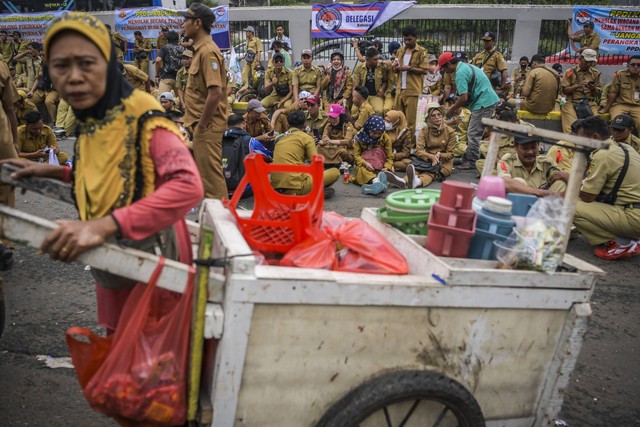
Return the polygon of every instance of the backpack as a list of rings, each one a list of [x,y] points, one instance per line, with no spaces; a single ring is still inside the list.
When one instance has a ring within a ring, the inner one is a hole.
[[[164,46],[166,54],[163,60],[163,72],[166,74],[176,74],[177,72],[182,66],[181,58],[185,48],[181,46],[173,44],[168,44]]]
[[[245,149],[243,141],[244,139],[244,134],[229,131],[225,131],[222,140],[222,160],[223,172],[229,194],[231,195],[238,186],[245,173],[244,161],[244,157],[248,154]],[[251,191],[245,191],[244,197],[251,195]]]

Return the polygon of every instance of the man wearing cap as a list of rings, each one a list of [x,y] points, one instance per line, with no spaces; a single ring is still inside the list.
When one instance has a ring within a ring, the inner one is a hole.
[[[540,152],[539,141],[533,138],[523,137],[515,137],[515,153],[506,154],[497,163],[497,175],[502,178],[505,184],[506,192],[511,193],[528,194],[542,197],[563,192],[566,188],[566,183],[560,179],[561,172],[552,161],[544,157],[539,157]]]
[[[262,56],[262,43],[260,39],[255,35],[255,30],[253,26],[248,26],[244,29],[246,37],[246,51],[253,51],[255,54],[255,58],[252,63],[245,62],[242,73],[243,77],[243,82],[247,82],[252,74],[252,70],[254,71],[261,60]]]
[[[192,130],[194,157],[202,178],[205,191],[205,197],[221,199],[228,194],[222,166],[222,137],[227,124],[227,100],[226,93],[227,77],[223,57],[218,47],[212,39],[210,33],[211,27],[216,19],[211,9],[200,3],[192,3],[187,11],[179,13],[185,18],[183,26],[186,36],[193,40],[194,53],[188,76],[184,98],[186,111],[184,118],[185,126]]]
[[[495,49],[496,41],[496,37],[495,33],[489,31],[484,33],[482,39],[484,42],[484,50],[474,56],[471,63],[482,70],[492,83],[494,89],[499,94],[505,93],[509,88],[507,65],[502,54]],[[500,77],[492,77],[495,71],[499,71]]]
[[[246,131],[253,137],[264,144],[267,148],[271,150],[274,137],[273,128],[265,112],[267,110],[262,105],[260,101],[256,99],[252,99],[247,104],[247,110],[244,116],[246,127]]]
[[[27,87],[27,79],[25,75],[23,74],[17,74],[16,69],[16,65],[12,62],[13,63],[9,64],[9,69],[11,80],[16,88],[21,89],[26,89]],[[25,95],[26,97],[26,93],[25,91]]]
[[[156,48],[159,49],[164,46],[167,45],[168,41],[168,36],[169,30],[168,26],[162,26],[158,36],[156,40]]]
[[[594,99],[601,93],[602,89],[600,78],[601,74],[595,67],[597,60],[597,55],[595,51],[590,49],[586,49],[582,52],[578,65],[571,68],[564,75],[561,82],[562,92],[566,97],[566,102],[562,107],[561,112],[561,116],[563,132],[569,133],[571,129],[571,125],[578,117],[575,107],[581,104],[588,105],[594,113],[598,110]]]
[[[174,95],[170,92],[165,92],[160,94],[159,100],[161,104],[165,111],[165,112],[174,111],[178,112],[178,113],[182,114],[182,113],[176,106]]]
[[[287,69],[292,70],[292,63],[291,54],[286,50],[281,42],[276,40],[272,43],[271,48],[269,52],[270,57],[268,62],[267,69],[272,68],[273,66],[273,58],[276,54],[280,54],[284,59],[284,65]]]
[[[492,87],[487,76],[476,66],[462,62],[460,58],[450,52],[445,52],[439,56],[439,68],[446,67],[444,71],[455,74],[456,85],[459,96],[455,103],[446,111],[446,116],[452,116],[459,108],[468,103],[471,115],[467,132],[467,149],[462,158],[462,162],[457,168],[463,170],[470,170],[475,168],[475,163],[479,157],[479,151],[480,141],[484,132],[484,126],[481,118],[488,118],[492,116],[499,99]]]
[[[134,31],[134,56],[135,58],[134,63],[137,68],[148,74],[149,72],[149,59],[151,55],[152,49],[151,41],[143,37],[142,33],[139,31]]]
[[[107,24],[105,25],[110,33],[111,39],[116,51],[117,60],[122,63],[124,59],[124,53],[127,49],[127,40],[123,35],[116,31],[112,30],[111,26]]]
[[[292,46],[290,38],[284,35],[284,27],[281,23],[276,26],[276,36],[271,40],[270,45],[270,50],[268,56],[269,61],[271,61],[272,57],[278,52],[274,49],[274,45],[277,41],[280,45],[287,53],[292,52]],[[289,65],[288,67],[285,60],[285,67],[286,65],[289,69]],[[286,61],[286,55],[285,58]]]
[[[575,211],[573,223],[590,245],[595,246],[594,255],[603,259],[611,260],[640,254],[640,181],[640,154],[624,143],[612,142],[608,149],[600,149],[592,152],[586,177],[583,181]],[[578,136],[604,141],[609,138],[609,131],[605,121],[599,117],[592,116],[578,121],[576,125]],[[614,189],[624,168],[625,158],[628,158],[628,167],[615,194]]]
[[[314,138],[314,142],[318,143],[322,136],[326,125],[328,121],[328,118],[323,109],[320,108],[320,97],[316,96],[312,96],[306,100],[307,106],[305,125],[305,131]]]
[[[297,106],[299,101],[298,98],[299,93],[304,90],[309,92],[314,95],[319,95],[321,90],[322,72],[319,68],[313,65],[312,53],[311,49],[305,49],[301,51],[302,65],[296,67],[293,73],[292,80],[294,101],[294,105]]]
[[[263,90],[267,93],[271,94],[262,99],[261,103],[264,108],[269,109],[273,108],[278,109],[292,104],[291,98],[293,93],[292,84],[292,78],[293,72],[284,66],[284,56],[278,53],[273,56],[273,67],[267,69],[265,76]]]
[[[525,82],[521,90],[521,96],[523,99],[520,104],[520,108],[526,111],[537,114],[546,114],[554,109],[557,97],[559,93],[561,79],[555,71],[545,65],[545,55],[537,54],[532,57],[531,66],[531,71],[528,72]],[[509,102],[512,106],[517,106],[516,99],[510,97]]]
[[[392,67],[398,51],[401,45],[398,41],[393,41],[388,44],[389,59],[384,60],[383,63],[385,65],[387,76],[387,84],[383,109],[383,114],[385,114],[389,111],[394,109],[397,86],[397,74],[393,72]]]
[[[445,72],[443,76],[443,91],[442,100],[446,99],[452,94],[457,97],[457,89],[455,81],[455,72]],[[469,63],[465,52],[454,52],[453,54],[459,61],[465,63]]]
[[[636,128],[633,118],[626,114],[621,114],[614,117],[610,125],[612,133],[612,139],[616,142],[628,144],[640,153],[640,138],[636,137],[633,133]]]
[[[383,111],[386,91],[388,82],[387,69],[380,60],[380,55],[378,51],[375,47],[370,47],[365,52],[365,62],[359,62],[355,67],[352,75],[353,83],[353,87],[362,86],[366,87],[369,95],[368,100],[376,115],[382,115]],[[357,111],[354,104],[354,111]]]
[[[584,52],[584,50],[589,49],[596,51],[596,54],[599,50],[599,46],[601,41],[600,37],[594,30],[594,23],[590,21],[584,24],[583,29],[583,33],[579,35],[574,35],[572,31],[572,20],[570,17],[568,21],[567,33],[570,40],[579,43],[580,47],[577,52],[580,54]]]
[[[522,95],[522,89],[524,86],[526,78],[528,74],[531,69],[528,57],[524,56],[519,59],[518,67],[514,68],[511,74],[511,87],[509,93],[510,97],[517,97]]]
[[[186,109],[184,95],[186,88],[188,75],[188,71],[192,61],[193,55],[193,51],[189,49],[185,49],[182,53],[181,61],[183,66],[176,74],[176,88],[181,107],[184,111]]]
[[[397,52],[396,57],[392,66],[392,71],[397,74],[397,83],[395,103],[395,108],[403,112],[407,120],[412,135],[414,135],[416,120],[418,98],[422,92],[423,80],[424,76],[428,71],[428,52],[424,47],[417,45],[417,29],[413,26],[407,26],[402,31],[404,46],[400,47]]]
[[[9,64],[14,53],[14,46],[13,41],[8,39],[8,34],[6,30],[0,28],[0,60],[2,60],[6,63]]]
[[[635,121],[635,128],[640,130],[640,55],[635,55],[629,58],[627,70],[623,70],[616,72],[608,92],[606,104],[597,111],[604,113],[610,112],[612,117],[622,114],[629,114]]]

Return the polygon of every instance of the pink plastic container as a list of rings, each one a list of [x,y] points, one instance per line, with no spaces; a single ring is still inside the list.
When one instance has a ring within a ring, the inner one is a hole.
[[[494,176],[485,176],[480,179],[477,192],[477,197],[482,200],[486,200],[488,197],[492,196],[504,198],[506,197],[506,193],[504,181],[500,177]]]
[[[474,195],[474,187],[466,183],[455,181],[445,181],[442,185],[439,204],[443,206],[464,210],[471,209]]]

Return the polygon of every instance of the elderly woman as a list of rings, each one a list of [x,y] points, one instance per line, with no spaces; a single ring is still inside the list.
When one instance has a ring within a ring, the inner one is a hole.
[[[385,127],[383,118],[374,114],[364,124],[361,130],[354,138],[354,151],[355,163],[354,174],[351,178],[351,182],[362,186],[362,194],[378,194],[385,191],[387,187],[387,178],[384,172],[391,170],[393,161],[393,155],[391,141],[384,131]]]
[[[160,249],[165,256],[190,264],[192,260],[190,241],[183,216],[202,199],[203,193],[202,182],[195,164],[176,125],[161,114],[162,106],[149,94],[132,88],[119,71],[116,54],[107,29],[99,20],[87,14],[71,12],[55,20],[47,31],[44,47],[51,78],[61,97],[72,107],[78,122],[78,135],[75,147],[73,168],[52,166],[25,161],[10,161],[24,168],[13,173],[15,178],[33,175],[71,182],[80,220],[58,221],[59,226],[46,237],[41,248],[53,258],[67,262],[75,260],[80,254],[109,240],[118,239],[120,243],[150,252]],[[124,278],[92,270],[98,282],[96,289],[99,321],[111,333],[115,330],[123,306],[134,284]]]
[[[396,171],[405,171],[408,164],[411,164],[411,151],[412,147],[411,134],[406,118],[403,112],[396,110],[390,110],[384,115],[385,125],[385,130],[391,141],[393,152],[393,169]]]

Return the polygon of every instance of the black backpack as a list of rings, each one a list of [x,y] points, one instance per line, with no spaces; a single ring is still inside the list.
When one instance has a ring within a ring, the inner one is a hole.
[[[164,46],[166,54],[163,60],[163,72],[166,74],[175,74],[182,68],[182,64],[181,60],[183,51],[184,52],[185,48],[181,46],[173,44],[168,44]]]
[[[225,131],[222,140],[222,160],[223,172],[230,197],[239,184],[245,173],[244,161],[244,157],[248,154],[243,144],[244,135],[236,132]],[[251,190],[246,189],[242,197],[247,197],[251,195]]]

